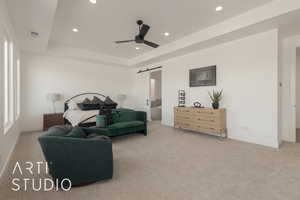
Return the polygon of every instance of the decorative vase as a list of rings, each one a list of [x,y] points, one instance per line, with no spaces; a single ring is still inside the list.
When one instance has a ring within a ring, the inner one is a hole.
[[[219,109],[219,103],[217,102],[216,102],[212,103],[213,110],[214,109]]]

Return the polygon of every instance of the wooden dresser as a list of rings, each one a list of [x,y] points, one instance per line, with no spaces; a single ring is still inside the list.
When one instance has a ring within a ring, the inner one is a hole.
[[[210,108],[204,108],[184,107],[175,107],[174,110],[174,124],[175,128],[189,129],[190,130],[206,133],[217,134],[221,136],[223,136],[227,138],[226,117],[226,110],[224,109],[217,109],[217,110]]]

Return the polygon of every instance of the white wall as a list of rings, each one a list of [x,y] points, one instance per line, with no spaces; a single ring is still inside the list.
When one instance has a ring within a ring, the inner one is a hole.
[[[57,108],[59,112],[63,112],[63,104],[65,100],[77,94],[84,92],[97,92],[111,97],[116,101],[116,96],[119,94],[128,94],[124,106],[126,106],[130,100],[129,92],[131,85],[131,80],[129,77],[129,70],[125,68],[92,63],[69,59],[26,53],[22,53],[23,65],[21,75],[22,73],[22,113],[21,117],[22,121],[22,131],[42,130],[42,118],[44,113],[52,112],[50,102],[47,101],[46,94],[50,92],[60,93],[63,97],[62,101],[57,103]]]
[[[7,11],[7,7],[6,2],[5,0],[0,0],[0,42],[1,40],[0,47],[0,54],[1,52],[0,59],[0,83],[1,81],[0,88],[0,143],[0,178],[13,150],[18,138],[19,134],[19,121],[16,121],[15,123],[9,131],[4,135],[4,126],[3,128],[4,121],[3,123],[4,115],[3,117],[4,111],[4,106],[3,102],[4,96],[4,89],[3,85],[4,79],[3,81],[4,75],[3,77],[4,72],[3,59],[3,43],[2,43],[4,36],[4,32],[5,32],[10,36],[14,43],[15,56],[16,55],[18,55],[18,46],[17,42],[14,38],[14,32],[12,27],[10,21]]]
[[[191,106],[193,102],[199,101],[206,106],[211,106],[207,92],[213,89],[224,89],[224,97],[221,106],[227,109],[227,122],[229,138],[274,147],[278,147],[278,81],[278,30],[272,30],[270,31],[227,43],[162,62],[154,64],[153,66],[163,66],[162,75],[162,123],[166,125],[173,126],[173,107],[177,105],[177,93],[179,89],[185,89],[187,94],[187,105]],[[189,88],[189,69],[208,66],[217,64],[217,87],[207,87]],[[140,87],[138,84],[134,87]]]

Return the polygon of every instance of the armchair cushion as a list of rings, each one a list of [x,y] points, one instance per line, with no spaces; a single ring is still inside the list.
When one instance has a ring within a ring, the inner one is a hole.
[[[50,128],[49,129],[45,134],[45,135],[50,136],[59,136],[63,137],[67,135],[70,131],[71,129],[61,127],[55,126]]]
[[[68,133],[65,137],[80,138],[86,138],[87,136],[85,132],[79,127],[77,126],[78,127],[74,127],[71,132]]]

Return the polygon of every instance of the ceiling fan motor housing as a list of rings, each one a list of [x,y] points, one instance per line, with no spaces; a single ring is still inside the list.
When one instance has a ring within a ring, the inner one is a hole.
[[[138,43],[144,43],[144,37],[143,37],[139,35],[138,34],[135,38],[135,42]]]
[[[144,44],[149,46],[155,48],[159,47],[159,45],[149,41],[145,40],[145,36],[146,36],[150,28],[150,26],[146,24],[144,24],[142,20],[138,20],[137,23],[139,26],[139,34],[135,36],[134,40],[130,40],[116,41],[117,44],[122,43],[135,42],[139,44]]]
[[[142,20],[138,20],[137,23],[139,26],[143,24],[143,21]]]

